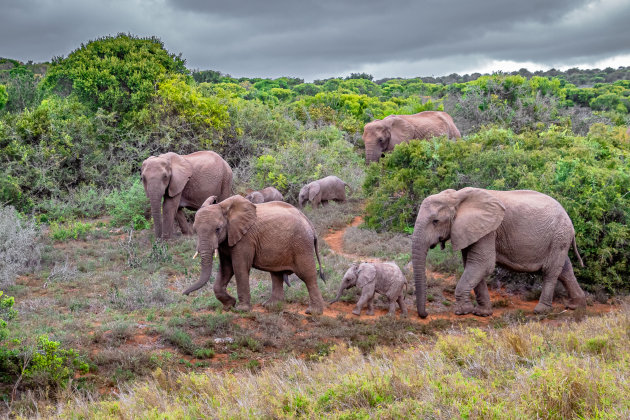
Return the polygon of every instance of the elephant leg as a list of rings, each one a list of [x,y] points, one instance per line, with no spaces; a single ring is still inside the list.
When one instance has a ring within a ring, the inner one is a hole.
[[[488,316],[492,315],[492,307],[489,293],[486,281],[484,279],[474,288],[476,300],[479,305],[474,309],[473,313],[478,316]]]
[[[496,260],[496,253],[495,246],[496,232],[491,232],[463,251],[462,255],[465,261],[465,266],[463,274],[457,284],[455,292],[456,303],[455,314],[462,315],[475,312],[475,309],[470,300],[470,293],[474,288],[477,293],[484,293],[484,288],[476,289],[479,284],[490,274],[494,268]],[[487,284],[485,287],[485,293],[487,293]]]
[[[183,210],[183,208],[179,208],[176,214],[176,219],[181,229],[183,235],[190,235],[192,234],[192,230],[191,230]]]
[[[390,315],[394,316],[396,312],[396,306],[397,300],[394,298],[390,298],[389,300],[389,304],[388,315]]]
[[[361,309],[362,311],[363,306],[365,306],[369,299],[369,296],[366,294],[362,294],[359,299],[355,308],[352,312],[355,315],[360,315]]]
[[[329,202],[328,200],[323,200],[322,202],[321,200],[322,207],[324,207],[328,206]]]
[[[238,301],[236,308],[237,310],[246,311],[251,311],[251,298],[249,280],[249,272],[252,264],[247,264],[248,259],[241,257],[237,259],[233,257],[232,257],[234,272],[236,278]]]
[[[305,310],[306,314],[319,315],[323,314],[324,305],[324,301],[318,286],[317,283],[317,272],[313,260],[312,254],[303,258],[305,260],[297,265],[300,267],[309,267],[305,270],[294,270],[294,272],[306,285],[309,296],[309,307]]]
[[[571,262],[568,256],[567,256],[561,273],[559,279],[563,284],[569,295],[569,302],[566,307],[573,310],[582,307],[586,307],[586,299],[584,291],[580,287],[574,274]]]
[[[272,290],[270,298],[266,300],[262,305],[266,307],[270,307],[276,305],[284,300],[284,280],[282,272],[271,272]]]
[[[213,287],[214,292],[216,297],[223,305],[224,310],[227,310],[235,305],[236,299],[227,293],[227,287],[234,273],[231,262],[230,260],[224,257],[219,252],[220,263],[219,270],[219,274],[215,280]]]
[[[407,310],[406,306],[404,302],[404,296],[401,294],[397,299],[399,307],[400,307],[402,314],[403,317],[407,317]]]
[[[367,314],[371,316],[375,315],[374,314],[374,296],[372,296],[368,301],[367,306],[368,304],[368,310]]]
[[[552,262],[548,267],[543,267],[543,285],[540,298],[538,303],[534,309],[534,312],[538,314],[549,313],[552,309],[553,297],[558,278],[563,270],[564,263],[564,259]]]
[[[167,240],[171,238],[173,229],[173,225],[175,220],[175,216],[178,210],[180,198],[180,196],[175,197],[171,198],[165,196],[163,206],[163,227],[162,231],[163,239]]]

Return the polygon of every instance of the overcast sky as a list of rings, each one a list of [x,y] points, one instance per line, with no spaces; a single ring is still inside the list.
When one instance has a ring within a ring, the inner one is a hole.
[[[368,72],[377,78],[428,76],[514,70],[524,67],[530,70],[577,67],[581,68],[630,66],[630,0],[391,0],[387,2],[371,0],[250,0],[0,0],[0,56],[35,62],[48,61],[55,56],[65,56],[85,42],[106,35],[114,35],[120,32],[159,37],[170,52],[182,54],[191,69],[213,69],[236,76],[263,77],[294,76],[307,80],[346,75],[352,72]]]

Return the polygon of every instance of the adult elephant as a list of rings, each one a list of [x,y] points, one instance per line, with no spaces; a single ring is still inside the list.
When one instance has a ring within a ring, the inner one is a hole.
[[[492,273],[496,263],[516,271],[527,272],[543,271],[543,287],[539,302],[535,308],[536,314],[551,311],[554,290],[558,279],[562,282],[570,297],[567,307],[573,309],[585,305],[585,294],[577,282],[568,254],[571,246],[579,262],[584,266],[577,250],[573,225],[565,210],[556,200],[544,194],[530,190],[496,191],[468,187],[457,191],[449,189],[423,199],[418,213],[412,238],[412,257],[418,315],[423,318],[427,316],[425,305],[427,289],[425,267],[427,252],[440,242],[443,250],[445,241],[450,239],[454,250],[461,250],[465,269],[455,289],[456,305],[455,314],[460,315],[471,313],[481,316],[487,316],[493,313],[485,278]],[[474,289],[478,306],[474,307],[470,300],[470,292]]]
[[[349,187],[349,185],[336,176],[327,176],[327,177],[314,181],[302,187],[298,197],[298,202],[300,209],[305,205],[307,201],[311,203],[312,207],[316,208],[319,204],[326,205],[328,201],[333,200],[339,202],[346,202],[346,196],[345,187]]]
[[[141,177],[146,194],[150,201],[152,215],[156,238],[169,239],[172,234],[175,217],[184,234],[191,234],[183,209],[197,210],[209,196],[216,196],[222,200],[232,195],[232,171],[229,165],[217,154],[211,151],[200,151],[187,155],[180,155],[172,152],[150,157],[143,162],[141,172]]]
[[[227,293],[227,286],[234,274],[236,279],[239,304],[235,308],[242,310],[251,310],[249,280],[249,272],[252,267],[271,273],[272,293],[266,304],[272,305],[282,300],[284,296],[283,282],[288,274],[295,273],[306,285],[310,299],[310,305],[306,312],[312,314],[319,314],[323,312],[324,302],[317,284],[317,272],[313,256],[315,252],[320,268],[319,275],[323,279],[317,244],[317,239],[313,225],[299,210],[287,203],[277,201],[255,205],[239,195],[235,195],[217,204],[213,204],[215,197],[210,197],[197,212],[195,217],[194,228],[198,235],[197,250],[201,257],[201,272],[199,281],[184,291],[185,296],[200,288],[207,283],[211,275],[214,251],[218,249],[219,261],[219,274],[214,283],[213,289],[217,298],[227,309],[235,305],[237,301]]]
[[[276,201],[283,201],[283,196],[276,188],[272,187],[267,187],[259,191],[254,191],[248,194],[245,198],[249,201],[255,204],[260,204],[265,202]]]
[[[450,139],[456,139],[461,137],[460,133],[450,115],[445,112],[437,111],[426,111],[411,115],[391,115],[381,120],[372,121],[364,126],[363,139],[365,146],[367,164],[378,161],[385,153],[393,150],[396,145],[414,139],[425,139],[445,135]]]

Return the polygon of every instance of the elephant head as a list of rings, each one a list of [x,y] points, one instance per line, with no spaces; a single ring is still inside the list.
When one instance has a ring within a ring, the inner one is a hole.
[[[258,191],[253,191],[252,193],[248,194],[245,198],[249,201],[255,204],[259,204],[264,203],[264,196]]]
[[[496,198],[485,190],[467,187],[458,191],[450,189],[428,197],[421,204],[415,224],[412,239],[412,254],[413,272],[416,290],[416,300],[419,317],[425,318],[427,314],[425,307],[426,303],[426,290],[427,286],[425,269],[428,250],[434,248],[439,242],[443,250],[445,241],[450,240],[454,250],[462,250],[498,228],[503,220],[505,209],[504,205]]]
[[[254,224],[256,220],[256,206],[241,196],[235,195],[217,204],[213,204],[216,197],[210,196],[196,213],[193,228],[197,234],[197,251],[201,257],[201,272],[199,281],[184,291],[186,295],[204,286],[211,277],[214,251],[225,241],[231,247],[238,243]]]
[[[334,303],[338,301],[342,295],[344,290],[355,286],[362,290],[363,294],[363,288],[371,285],[372,289],[367,291],[368,295],[374,293],[374,289],[376,274],[376,268],[371,264],[365,264],[354,263],[346,272],[343,278],[337,294],[335,298],[330,303]]]
[[[163,229],[161,209],[163,196],[166,194],[171,197],[178,195],[182,192],[192,174],[192,167],[190,163],[181,156],[175,153],[170,152],[165,154],[150,157],[143,162],[141,170],[141,177],[146,194],[149,199],[150,203],[156,238],[161,238]]]
[[[393,115],[387,117],[382,120],[377,120],[369,123],[364,126],[363,139],[365,145],[366,159],[367,164],[378,161],[383,156],[385,151],[392,150],[395,145],[412,138],[414,134],[414,129],[411,124],[398,116]]]
[[[300,191],[298,199],[299,208],[303,208],[307,201],[313,202],[321,192],[321,188],[318,182],[313,182],[304,186]]]

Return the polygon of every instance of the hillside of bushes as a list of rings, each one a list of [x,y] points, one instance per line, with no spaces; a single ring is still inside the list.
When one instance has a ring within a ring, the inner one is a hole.
[[[575,223],[579,245],[590,264],[580,272],[580,281],[615,291],[628,290],[628,199],[628,140],[623,128],[629,123],[630,91],[629,68],[538,72],[521,71],[508,74],[449,76],[441,78],[387,79],[375,81],[366,73],[308,83],[298,78],[234,78],[212,70],[190,72],[181,56],[166,50],[160,39],[121,34],[89,41],[67,55],[44,64],[22,63],[4,58],[0,64],[0,201],[43,223],[67,223],[90,216],[115,215],[113,224],[147,227],[140,210],[146,205],[138,180],[139,165],[146,157],[169,151],[185,154],[202,149],[216,150],[233,166],[237,193],[273,184],[293,203],[302,184],[333,173],[349,182],[357,198],[367,197],[366,221],[371,228],[409,231],[417,207],[424,196],[448,188],[471,186],[500,189],[531,188],[553,195],[566,207]],[[427,110],[449,111],[465,138],[455,144],[442,140],[405,145],[366,172],[361,135],[364,123],[393,114],[409,114]]]

